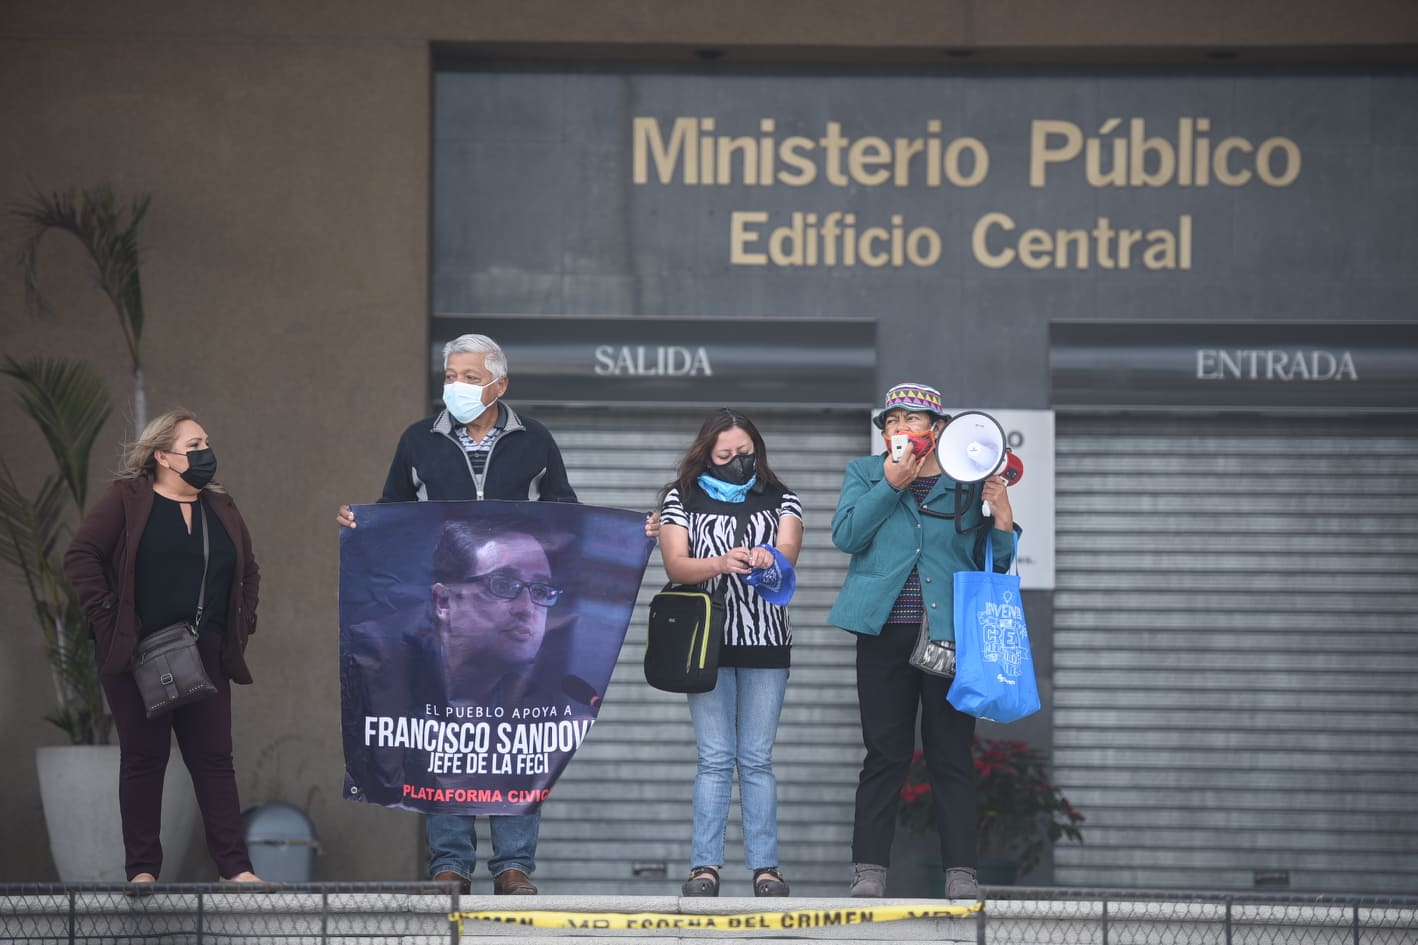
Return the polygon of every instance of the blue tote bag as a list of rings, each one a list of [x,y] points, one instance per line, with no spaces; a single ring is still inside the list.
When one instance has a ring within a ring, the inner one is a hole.
[[[987,539],[984,571],[962,571],[954,574],[954,623],[957,666],[956,674],[948,694],[949,702],[959,711],[983,719],[1003,723],[1015,721],[1038,711],[1040,706],[1017,572],[1017,534],[1016,538],[1015,573],[999,574],[993,571],[992,541]]]

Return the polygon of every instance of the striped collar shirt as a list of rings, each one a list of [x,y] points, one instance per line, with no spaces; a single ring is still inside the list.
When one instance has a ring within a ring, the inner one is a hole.
[[[459,424],[453,430],[459,444],[467,454],[475,475],[481,478],[486,472],[487,462],[494,443],[505,430],[504,426],[494,426],[485,437],[476,441],[468,432],[466,426]]]

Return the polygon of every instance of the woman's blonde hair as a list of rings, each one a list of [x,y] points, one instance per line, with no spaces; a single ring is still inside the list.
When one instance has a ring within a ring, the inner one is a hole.
[[[149,422],[136,440],[126,446],[122,463],[116,475],[116,479],[156,478],[156,466],[155,453],[160,450],[170,452],[174,444],[177,427],[184,421],[198,422],[194,412],[183,408],[177,408],[160,415]],[[221,485],[214,482],[204,487],[204,491],[223,492]]]

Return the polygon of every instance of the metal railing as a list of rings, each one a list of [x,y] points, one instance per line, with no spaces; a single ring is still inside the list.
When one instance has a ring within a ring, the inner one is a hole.
[[[124,884],[98,884],[0,886],[0,942],[39,945],[50,943],[104,943],[110,945],[171,942],[186,945],[353,942],[458,943],[457,927],[448,917],[459,910],[459,897],[447,884],[417,883],[265,884],[146,884],[140,887]]]
[[[1418,897],[1122,889],[990,887],[988,907],[980,918],[977,941],[994,945],[1323,945],[1418,945]]]
[[[732,909],[737,903],[650,897],[642,904],[634,897],[512,899],[461,895],[448,885],[426,883],[234,884],[157,884],[136,888],[128,884],[0,885],[0,943],[111,943],[115,945],[284,943],[290,945],[372,942],[437,945],[511,933],[512,928],[481,922],[459,923],[455,918],[464,910],[538,911],[566,917],[565,929],[537,928],[537,938],[573,937],[580,908],[605,913],[645,913],[648,908],[677,904],[680,916],[709,914],[699,910]],[[1061,888],[988,887],[986,908],[968,917],[931,925],[922,920],[797,931],[796,937],[974,941],[980,945],[1418,945],[1418,897]],[[797,900],[773,904],[772,910],[870,910],[874,900]],[[693,927],[669,931],[608,930],[597,938],[723,938]],[[741,940],[784,935],[743,930]],[[744,900],[745,907],[771,913],[763,901]]]

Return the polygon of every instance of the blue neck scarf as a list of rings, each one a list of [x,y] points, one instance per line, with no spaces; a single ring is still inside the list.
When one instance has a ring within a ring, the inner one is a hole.
[[[743,484],[730,484],[714,477],[707,473],[703,473],[698,478],[698,483],[709,496],[719,501],[730,503],[741,503],[745,501],[746,494],[757,481],[756,474]]]

